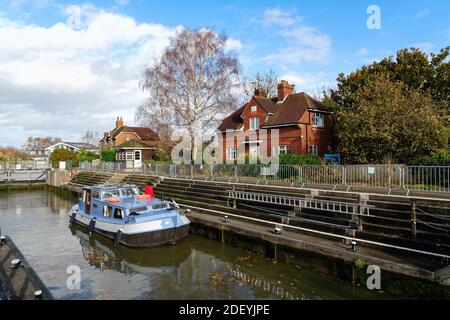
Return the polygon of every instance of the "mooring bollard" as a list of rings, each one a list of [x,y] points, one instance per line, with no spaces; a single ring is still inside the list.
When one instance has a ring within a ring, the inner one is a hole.
[[[223,221],[225,223],[229,222],[228,221],[228,217],[229,216],[225,215]]]
[[[281,228],[277,226],[277,227],[274,228],[273,231],[274,234],[277,235],[281,234],[282,230]]]
[[[34,296],[36,300],[41,300],[42,298],[42,292],[41,290],[37,290],[34,292]]]
[[[22,265],[22,264],[20,259],[13,259],[11,262],[10,268],[12,269],[16,269],[23,266]]]
[[[356,241],[352,241],[351,243],[352,251],[355,252],[356,252],[356,248],[357,242]]]

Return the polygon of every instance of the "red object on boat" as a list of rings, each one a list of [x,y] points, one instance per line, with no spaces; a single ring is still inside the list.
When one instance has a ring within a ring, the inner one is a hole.
[[[149,185],[148,185],[144,188],[144,192],[145,194],[153,197],[154,195],[154,191],[153,186]]]

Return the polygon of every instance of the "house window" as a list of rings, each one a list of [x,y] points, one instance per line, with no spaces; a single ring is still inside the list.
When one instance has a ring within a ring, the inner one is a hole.
[[[273,154],[276,155],[283,154],[287,154],[291,152],[291,146],[289,145],[280,145],[278,146],[273,146]]]
[[[313,126],[316,127],[324,127],[324,115],[320,113],[313,113],[313,119],[312,117]]]
[[[126,152],[126,160],[133,160],[133,152]]]
[[[257,110],[257,106],[252,106],[251,108],[251,112],[256,112]]]
[[[314,155],[317,156],[318,154],[318,146],[316,145],[310,145],[310,155]]]
[[[136,150],[135,153],[135,160],[141,160],[141,154],[140,150]]]
[[[259,129],[259,118],[257,117],[251,117],[250,120],[250,129],[253,130]]]
[[[125,153],[123,152],[120,152],[116,153],[116,159],[117,161],[121,161],[125,160]]]
[[[227,151],[228,149],[227,158],[230,160],[235,160],[237,156],[237,148],[228,148]]]

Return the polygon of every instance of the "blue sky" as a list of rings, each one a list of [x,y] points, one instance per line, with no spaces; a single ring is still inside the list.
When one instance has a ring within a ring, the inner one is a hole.
[[[158,56],[176,30],[184,26],[195,28],[210,27],[229,35],[229,50],[234,50],[241,61],[243,76],[248,76],[258,71],[273,69],[279,76],[295,84],[297,91],[316,91],[324,86],[332,86],[339,72],[347,73],[367,63],[395,53],[400,48],[415,46],[429,52],[436,52],[450,43],[450,2],[445,0],[427,1],[330,1],[164,1],[124,0],[79,2],[56,0],[0,0],[0,76],[0,133],[5,138],[1,143],[20,146],[28,135],[57,135],[66,140],[77,140],[86,129],[102,132],[111,128],[115,115],[122,115],[126,123],[134,124],[134,110],[146,97],[137,87],[142,70]],[[381,30],[369,30],[365,24],[369,16],[366,11],[370,5],[378,5],[381,13]]]

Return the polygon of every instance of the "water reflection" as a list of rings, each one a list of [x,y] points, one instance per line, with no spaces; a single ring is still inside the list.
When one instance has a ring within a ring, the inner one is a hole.
[[[209,250],[204,248],[200,251],[193,248],[191,242],[185,241],[174,247],[166,246],[148,249],[129,248],[122,246],[114,246],[110,239],[96,234],[89,235],[88,229],[75,225],[70,228],[72,235],[78,238],[80,244],[83,257],[88,263],[101,271],[114,270],[127,275],[131,275],[135,273],[151,275],[156,275],[164,279],[162,287],[158,288],[159,294],[168,295],[173,290],[182,290],[186,294],[195,296],[199,291],[207,292],[211,291],[212,296],[216,298],[223,298],[227,296],[238,296],[242,298],[253,298],[262,294],[267,297],[292,300],[308,298],[304,295],[295,293],[295,288],[282,286],[279,281],[272,281],[255,273],[251,274],[243,270],[245,265],[223,261],[216,250]],[[235,260],[241,260],[242,256],[238,256]]]

